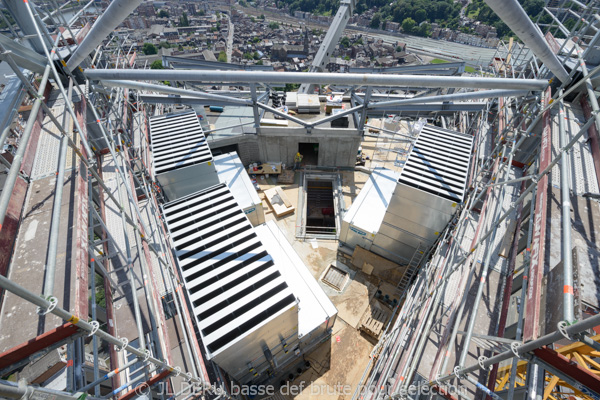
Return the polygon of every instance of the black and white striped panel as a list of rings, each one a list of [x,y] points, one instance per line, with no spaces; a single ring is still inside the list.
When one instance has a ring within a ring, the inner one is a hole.
[[[425,125],[421,131],[405,164],[398,182],[453,201],[462,202],[469,170],[470,158],[474,139],[471,136],[429,125]]]
[[[192,111],[178,114],[171,114],[156,116],[150,118],[150,133],[152,145],[155,173],[159,174],[171,171],[176,169],[210,161],[212,160],[212,156],[201,127],[195,112]]]
[[[164,205],[163,212],[175,249],[189,298],[205,345],[212,354],[248,332],[278,312],[294,304],[296,300],[265,247],[258,238],[253,228],[226,185],[220,184]]]

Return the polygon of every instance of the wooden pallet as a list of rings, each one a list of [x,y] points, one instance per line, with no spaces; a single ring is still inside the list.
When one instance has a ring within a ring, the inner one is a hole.
[[[359,329],[378,340],[388,321],[391,316],[391,311],[386,307],[381,305],[379,301],[374,298],[363,316],[359,325]]]

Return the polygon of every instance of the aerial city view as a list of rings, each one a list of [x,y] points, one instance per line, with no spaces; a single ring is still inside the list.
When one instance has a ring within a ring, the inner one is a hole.
[[[99,399],[416,400],[600,400],[600,1],[584,0],[2,0],[0,10],[0,399],[69,400]]]

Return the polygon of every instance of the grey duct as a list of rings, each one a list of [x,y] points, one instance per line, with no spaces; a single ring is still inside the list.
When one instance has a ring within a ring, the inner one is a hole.
[[[214,71],[192,70],[141,70],[119,69],[87,69],[83,72],[91,80],[138,80],[216,82],[222,83],[243,82],[247,85],[251,83],[293,83],[300,84],[305,83],[326,84],[400,87],[412,86],[438,88],[442,87],[496,89],[543,90],[548,86],[547,80],[531,79],[492,78],[474,77],[435,76],[405,75],[355,74],[287,72],[243,71]]]
[[[98,20],[94,24],[86,36],[67,63],[67,68],[71,71],[75,69],[126,17],[143,1],[141,0],[113,0]]]
[[[570,80],[569,75],[561,63],[551,49],[540,31],[534,24],[525,12],[517,0],[485,0],[486,3],[506,24],[533,52],[537,58],[541,60],[548,69],[563,83],[568,83]]]

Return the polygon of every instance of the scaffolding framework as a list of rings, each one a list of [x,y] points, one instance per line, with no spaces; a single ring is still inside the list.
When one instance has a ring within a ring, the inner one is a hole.
[[[28,215],[37,210],[32,188],[51,199],[43,210],[48,226],[41,238],[49,243],[43,254],[22,252],[25,263],[37,256],[39,276],[28,280],[8,257],[0,256],[0,290],[4,291],[3,306],[24,304],[12,321],[37,311],[20,327],[23,334],[0,350],[0,371],[4,377],[64,348],[66,391],[62,392],[0,380],[0,395],[13,398],[35,393],[63,398],[132,398],[148,387],[150,396],[159,383],[181,398],[191,395],[180,387],[183,381],[214,398],[230,398],[220,368],[206,361],[184,291],[184,281],[171,250],[159,205],[164,200],[150,153],[149,118],[173,104],[203,104],[208,101],[252,108],[252,129],[260,136],[260,118],[266,111],[296,124],[309,135],[341,115],[354,118],[354,133],[362,136],[370,127],[366,117],[396,112],[415,122],[421,117],[439,121],[474,137],[473,160],[463,204],[427,254],[419,246],[400,285],[400,302],[374,350],[353,399],[412,398],[430,388],[446,399],[486,397],[512,399],[519,390],[551,400],[575,395],[587,399],[600,397],[600,336],[590,332],[600,324],[600,307],[588,301],[584,310],[578,276],[600,267],[578,258],[582,247],[581,230],[571,216],[571,208],[600,196],[600,115],[594,79],[600,68],[585,61],[599,53],[600,17],[596,0],[564,2],[547,1],[537,22],[544,32],[528,47],[516,41],[501,42],[485,76],[468,77],[461,66],[446,76],[404,74],[401,69],[370,74],[282,73],[259,70],[165,70],[133,69],[135,54],[127,39],[110,38],[112,50],[102,46],[110,24],[99,18],[93,25],[85,7],[68,22],[55,1],[46,2],[47,9],[23,1],[8,8],[16,23],[5,21],[13,37],[0,36],[0,58],[10,66],[32,105],[12,161],[0,159],[9,170],[0,197],[0,235],[10,250],[26,242],[29,230],[17,237],[20,223],[28,227],[38,223]],[[352,106],[337,115],[306,122],[268,105],[269,93],[285,82],[312,86],[327,83],[345,87]],[[244,84],[249,90],[242,95],[196,89],[214,82]],[[516,2],[485,1],[512,25],[519,22],[500,10],[524,12]],[[416,138],[378,126],[376,130],[409,148]],[[413,98],[391,98],[381,87],[418,92]],[[550,295],[560,299],[560,315],[549,319],[547,306]],[[547,277],[548,252],[560,267],[552,281]],[[131,11],[140,1],[114,1],[110,5]],[[176,351],[168,344],[172,329],[183,339]],[[9,136],[11,116],[1,128],[0,148]],[[68,236],[64,218],[67,213],[74,222]],[[19,42],[25,36],[32,40],[33,51]],[[65,29],[47,30],[49,19]],[[69,259],[69,273],[63,271],[62,258]],[[168,323],[167,310],[178,315]],[[168,80],[181,87],[157,84]],[[97,305],[102,292],[106,306]],[[74,300],[64,294],[73,290]]]

